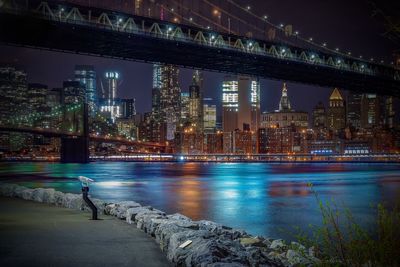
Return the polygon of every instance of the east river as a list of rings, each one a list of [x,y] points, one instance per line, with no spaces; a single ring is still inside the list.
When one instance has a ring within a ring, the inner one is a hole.
[[[376,203],[383,203],[392,206],[400,197],[400,165],[382,164],[282,164],[249,163],[157,163],[113,162],[97,162],[85,165],[50,163],[0,163],[0,181],[19,184],[30,187],[51,187],[64,192],[80,193],[80,184],[75,177],[82,175],[92,178],[97,182],[91,186],[90,193],[94,197],[109,201],[133,200],[145,205],[149,205],[169,213],[179,212],[194,219],[205,219],[215,221],[233,227],[244,229],[253,235],[263,235],[268,237],[292,239],[291,232],[296,225],[308,230],[309,224],[320,225],[321,218],[316,197],[307,184],[312,183],[312,188],[323,201],[332,201],[342,208],[350,209],[360,223],[367,227],[373,227]]]

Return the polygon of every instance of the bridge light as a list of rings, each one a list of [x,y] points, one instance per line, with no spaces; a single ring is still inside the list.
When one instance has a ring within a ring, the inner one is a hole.
[[[247,6],[247,10],[251,10],[251,7],[249,6]]]
[[[369,59],[372,61],[374,61],[374,58]]]
[[[171,12],[174,12],[174,8],[171,8]]]
[[[168,27],[168,32],[171,32],[172,31],[172,27]]]
[[[212,35],[211,38],[213,41],[215,39],[215,35]]]
[[[346,53],[350,56],[352,53],[350,52]]]
[[[251,48],[253,45],[253,43],[251,42],[248,44]]]
[[[299,35],[299,31],[295,31],[295,35]]]
[[[365,67],[365,65],[361,65],[361,69],[364,69]]]
[[[383,64],[384,62],[384,60],[381,60],[380,63]]]
[[[339,51],[339,48],[334,49],[337,51]]]
[[[323,45],[324,48],[325,46],[326,48],[327,44],[325,41],[322,45]]]
[[[119,18],[118,21],[119,22],[121,23],[123,21],[122,18]]]
[[[312,36],[311,38],[310,36],[309,41],[312,42],[313,40]]]
[[[269,16],[265,15],[262,17],[266,20],[269,18],[267,17]]]
[[[281,50],[281,53],[285,53],[286,51],[283,47]]]
[[[343,62],[340,60],[341,59],[337,60],[337,64],[341,64]]]
[[[63,12],[66,10],[63,8],[62,7],[60,11]]]
[[[191,18],[190,16],[189,21],[191,21],[192,23],[193,19],[192,16]]]
[[[362,55],[358,57],[361,59],[364,57]]]
[[[311,59],[314,59],[315,57],[315,55],[313,53],[311,56]]]
[[[211,27],[209,26],[207,26],[207,29],[211,29]]]

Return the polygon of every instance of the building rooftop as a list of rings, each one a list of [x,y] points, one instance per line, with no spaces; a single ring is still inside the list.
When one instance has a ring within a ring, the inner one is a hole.
[[[339,88],[335,88],[332,93],[329,99],[332,100],[343,100],[343,98],[339,90],[337,89]]]

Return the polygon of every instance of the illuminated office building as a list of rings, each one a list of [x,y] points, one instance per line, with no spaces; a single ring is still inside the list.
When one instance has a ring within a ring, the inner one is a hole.
[[[312,125],[314,129],[317,128],[322,128],[326,127],[326,111],[323,103],[321,102],[320,102],[314,107],[312,115],[313,125]]]
[[[100,111],[105,114],[113,121],[117,118],[121,117],[122,112],[121,107],[121,106],[117,97],[118,84],[120,79],[121,78],[119,73],[114,71],[110,71],[105,73],[105,83],[106,91],[103,91],[103,97],[102,102],[100,107]]]
[[[261,125],[262,128],[277,128],[290,127],[294,126],[299,128],[308,129],[308,113],[301,111],[296,111],[292,109],[288,95],[288,90],[285,82],[282,89],[282,95],[279,104],[279,109],[271,112],[265,112],[262,114]]]
[[[249,128],[254,131],[259,128],[260,114],[259,80],[257,79],[245,76],[226,76],[222,86],[223,95],[222,99],[223,109],[223,132],[231,132],[238,129],[243,131],[245,128]]]
[[[345,128],[346,124],[346,111],[345,102],[341,94],[337,88],[335,88],[332,93],[329,99],[329,106],[327,114],[327,119],[328,127],[332,130],[337,131]]]
[[[380,126],[381,126],[381,111],[380,102],[381,98],[375,94],[364,94],[362,95],[361,104],[361,127],[365,129],[366,128],[374,128]]]
[[[361,103],[363,95],[364,94],[349,92],[348,95],[346,103],[347,104],[346,113],[347,125],[356,129],[362,128],[361,127]]]
[[[86,101],[88,104],[90,111],[94,112],[98,103],[97,91],[96,80],[96,73],[94,69],[94,66],[88,65],[77,65],[75,66],[74,75],[75,81],[79,81],[80,82],[84,85],[85,89]]]
[[[189,87],[189,118],[190,122],[195,129],[199,132],[203,132],[203,102],[201,90],[201,85],[202,81],[200,72],[199,71],[195,71],[193,76],[193,80],[191,85]]]
[[[153,127],[151,128],[155,131],[152,135],[156,142],[162,142],[174,139],[176,130],[181,118],[181,90],[179,84],[179,68],[175,66],[170,65],[154,64],[153,69],[153,79],[152,102],[152,121]]]

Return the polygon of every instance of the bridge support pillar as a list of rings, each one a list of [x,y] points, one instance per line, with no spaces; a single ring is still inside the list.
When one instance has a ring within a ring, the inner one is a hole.
[[[89,163],[89,140],[88,117],[88,107],[87,103],[84,103],[82,112],[83,112],[83,136],[70,136],[62,137],[61,139],[60,158],[62,163]]]
[[[64,163],[88,163],[89,161],[89,142],[88,138],[82,137],[65,137],[61,138],[61,147],[60,151],[61,157],[61,162]]]

